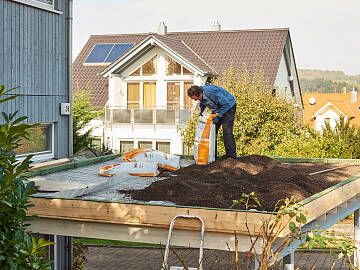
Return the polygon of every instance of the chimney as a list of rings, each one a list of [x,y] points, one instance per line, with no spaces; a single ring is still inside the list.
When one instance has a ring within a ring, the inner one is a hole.
[[[212,31],[220,31],[221,29],[221,25],[220,25],[218,20],[214,21],[214,23],[211,28]]]
[[[358,94],[356,90],[355,89],[354,87],[351,94],[351,99],[350,103],[357,103],[357,98]]]
[[[167,25],[166,27],[165,22],[160,22],[159,26],[158,27],[157,33],[160,35],[165,35],[167,32]]]

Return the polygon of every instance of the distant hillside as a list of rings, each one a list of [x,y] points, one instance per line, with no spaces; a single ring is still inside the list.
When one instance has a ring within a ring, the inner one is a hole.
[[[322,79],[335,81],[342,82],[346,82],[352,84],[360,84],[360,74],[356,75],[346,75],[343,71],[313,70],[302,69],[298,69],[298,74],[301,79],[306,79],[310,80],[315,79]]]
[[[298,70],[302,92],[310,92],[331,93],[342,92],[345,86],[347,91],[350,91],[354,88],[359,91],[360,87],[360,75],[347,75],[341,71],[308,70],[302,69]]]

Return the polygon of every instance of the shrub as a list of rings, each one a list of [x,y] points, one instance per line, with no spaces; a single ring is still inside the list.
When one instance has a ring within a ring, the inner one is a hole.
[[[91,105],[90,97],[86,91],[82,90],[78,90],[74,93],[73,100],[73,149],[74,153],[85,147],[91,147],[92,143],[94,139],[92,135],[93,128],[87,128],[88,124],[94,119],[101,115],[103,112],[101,109],[99,112],[99,108]]]
[[[0,269],[50,269],[49,261],[44,259],[43,256],[46,252],[45,247],[53,243],[47,242],[41,238],[37,240],[25,231],[26,222],[34,218],[26,215],[27,209],[33,206],[30,201],[29,196],[35,193],[34,182],[32,181],[25,183],[27,179],[23,175],[30,163],[31,156],[29,156],[21,162],[17,160],[14,152],[22,140],[28,137],[27,130],[34,125],[20,123],[28,118],[26,117],[16,118],[17,112],[8,114],[3,112],[2,115],[5,123],[0,126],[0,225]],[[6,91],[4,86],[0,86],[0,103],[16,98],[16,96],[2,97],[7,93],[13,89]]]

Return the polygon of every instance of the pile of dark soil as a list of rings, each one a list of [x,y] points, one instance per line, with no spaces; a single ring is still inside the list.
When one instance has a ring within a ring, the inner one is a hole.
[[[155,182],[148,187],[142,190],[120,190],[119,192],[129,195],[135,200],[148,201],[170,201],[178,205],[187,206],[197,206],[226,209],[231,206],[233,200],[237,200],[241,198],[242,193],[249,194],[254,191],[262,206],[257,208],[259,210],[272,211],[276,203],[280,200],[294,196],[296,201],[300,201],[310,196],[334,185],[346,179],[337,177],[327,179],[323,175],[309,176],[309,172],[320,171],[335,166],[332,164],[313,164],[313,167],[308,164],[282,164],[275,160],[268,157],[256,155],[240,157],[236,160],[229,158],[221,158],[211,164],[205,165],[191,165],[181,169],[171,175],[164,173],[160,176],[168,176],[167,179]],[[243,204],[235,207],[237,209],[244,209]]]

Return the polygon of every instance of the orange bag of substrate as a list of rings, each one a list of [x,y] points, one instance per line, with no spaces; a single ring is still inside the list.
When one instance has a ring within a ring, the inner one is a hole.
[[[210,114],[210,117],[200,116],[199,118],[196,129],[194,147],[194,158],[197,164],[201,165],[205,165],[215,161],[215,150],[216,152],[215,145],[216,135],[215,124],[212,123],[212,119],[218,114]]]
[[[150,152],[154,151],[153,149],[143,148],[136,148],[134,149],[133,149],[129,151],[124,153],[122,157],[123,160],[128,162],[133,160],[132,159],[132,158],[141,153]]]

